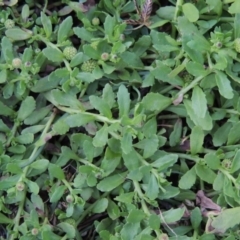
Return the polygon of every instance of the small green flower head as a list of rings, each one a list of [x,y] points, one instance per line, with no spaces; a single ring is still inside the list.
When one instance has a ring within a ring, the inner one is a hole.
[[[37,234],[38,236],[39,230],[37,228],[33,228],[31,231],[32,235],[36,236]]]
[[[107,61],[109,58],[109,54],[105,52],[103,54],[102,52],[101,58],[103,61]]]
[[[85,62],[84,62],[81,67],[81,70],[84,72],[92,72],[98,64],[97,63],[95,60],[89,60]]]
[[[237,38],[236,40],[235,38],[234,45],[236,52],[240,53],[240,38]]]
[[[65,48],[63,52],[64,55],[66,59],[71,60],[72,60],[77,53],[77,49],[71,46],[69,46]]]
[[[223,45],[222,42],[217,42],[215,45],[215,47],[220,48],[218,49],[222,48]]]
[[[69,218],[63,221],[73,226],[74,227],[76,226],[76,222],[75,219],[71,218]]]
[[[72,195],[67,195],[66,200],[66,202],[71,203],[75,200],[74,199]]]
[[[21,68],[22,62],[23,61],[19,58],[14,58],[12,61],[12,66],[15,68]]]
[[[22,182],[18,182],[16,185],[16,189],[19,191],[23,191],[25,188],[25,184]]]
[[[100,23],[100,22],[99,18],[95,17],[92,19],[92,23],[94,26],[98,26]]]
[[[221,164],[222,164],[222,167],[226,169],[230,169],[232,166],[232,161],[229,159],[224,159]]]
[[[35,54],[37,54],[41,52],[42,51],[38,48],[37,48],[33,51],[35,51]]]
[[[4,24],[5,28],[10,29],[14,27],[15,26],[15,22],[13,20],[9,19],[7,19]]]
[[[32,63],[30,61],[26,61],[28,62],[25,62],[24,66],[25,64],[25,68],[26,66],[27,68],[32,66]]]

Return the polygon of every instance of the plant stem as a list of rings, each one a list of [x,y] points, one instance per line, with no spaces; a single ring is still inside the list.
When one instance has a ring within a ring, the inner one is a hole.
[[[11,234],[10,240],[13,240],[17,238],[19,224],[21,216],[25,202],[27,190],[26,186],[23,193],[23,198],[20,202],[19,204],[17,213],[14,219],[14,225],[13,232],[15,232]]]

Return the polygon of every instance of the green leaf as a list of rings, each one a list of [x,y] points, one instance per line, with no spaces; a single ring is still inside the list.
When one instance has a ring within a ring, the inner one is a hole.
[[[227,122],[224,124],[216,130],[217,131],[213,133],[213,145],[216,146],[221,146],[226,142],[228,138],[229,132],[232,126],[232,123],[228,122]]]
[[[14,138],[15,141],[21,144],[28,144],[32,143],[34,139],[34,135],[31,133],[25,133],[27,134],[23,134],[18,136]]]
[[[227,99],[232,99],[234,95],[233,94],[233,90],[231,86],[230,82],[225,73],[216,70],[216,74],[215,76],[217,85],[219,89],[220,94]]]
[[[106,144],[108,140],[108,129],[107,125],[105,125],[99,129],[96,134],[94,138],[93,139],[93,145],[96,147],[104,147]]]
[[[52,25],[50,17],[46,16],[47,15],[43,12],[41,12],[41,21],[43,25],[43,27],[47,37],[48,38],[51,36],[52,32]]]
[[[239,14],[240,12],[240,1],[239,0],[235,0],[237,1],[234,1],[228,9],[228,12],[231,14]]]
[[[223,233],[228,229],[231,228],[240,223],[240,219],[237,217],[235,216],[239,216],[240,212],[240,207],[237,207],[233,208],[224,210],[212,221],[211,226],[215,228],[215,230],[216,230]]]
[[[142,140],[135,144],[133,145],[137,148],[143,149],[144,150],[143,152],[143,156],[144,158],[148,158],[154,154],[157,150],[158,149],[158,145],[159,141],[157,135],[153,135],[149,138],[146,138]]]
[[[192,130],[190,137],[190,148],[191,152],[193,155],[198,153],[201,152],[204,140],[204,133],[201,127],[199,126],[195,126]]]
[[[160,227],[160,218],[159,216],[155,214],[151,214],[148,221],[149,222],[149,226],[154,230],[158,230]]]
[[[108,200],[107,198],[103,198],[98,200],[94,203],[94,205],[92,211],[92,213],[100,213],[104,212],[107,208],[108,206]]]
[[[167,154],[165,155],[160,157],[155,161],[152,163],[151,164],[153,167],[158,168],[158,171],[161,171],[166,169],[172,166],[176,163],[178,159],[178,155],[174,154]]]
[[[196,86],[193,88],[192,99],[192,107],[196,115],[201,118],[204,118],[207,111],[207,102],[205,93],[204,93],[200,87]]]
[[[66,179],[65,178],[65,176],[63,170],[60,168],[61,167],[55,164],[49,163],[48,170],[51,177],[52,178],[56,178],[60,180]]]
[[[108,82],[104,87],[103,91],[103,95],[102,96],[103,100],[107,103],[110,109],[114,106],[115,100],[115,95],[111,86]]]
[[[31,168],[36,169],[42,170],[43,169],[47,169],[47,168],[49,164],[49,160],[45,159],[41,159],[37,160],[30,165]]]
[[[112,118],[112,114],[109,106],[108,103],[101,98],[97,96],[93,96],[93,95],[89,97],[90,102],[93,107],[100,112],[100,114],[108,118]]]
[[[0,115],[5,116],[10,116],[14,115],[14,111],[10,108],[6,106],[6,105],[1,102],[0,103]]]
[[[124,165],[126,166],[129,171],[135,170],[135,169],[139,168],[140,165],[140,161],[136,151],[133,148],[132,151],[126,154],[124,152],[123,155]]]
[[[147,51],[145,50],[148,50],[151,44],[151,37],[147,35],[145,35],[138,39],[138,40],[134,45],[134,46],[132,50],[136,55],[140,57],[141,56]]]
[[[11,42],[8,38],[4,36],[2,39],[1,44],[1,51],[5,60],[7,61],[5,62],[11,63],[12,59],[14,58],[13,51],[13,46]]]
[[[175,146],[179,144],[180,144],[182,133],[182,120],[180,119],[178,119],[174,125],[174,128],[170,135],[169,139],[169,143],[171,147]]]
[[[121,58],[129,67],[134,68],[140,68],[144,67],[144,65],[141,60],[140,57],[135,54],[136,53],[125,51],[127,52],[123,52],[120,56]]]
[[[0,73],[0,84],[5,83],[7,80],[7,70],[5,69],[3,70],[1,70]]]
[[[124,86],[126,85],[121,85],[119,88],[117,95],[117,100],[119,108],[119,117],[128,116],[130,108],[130,104],[131,100],[130,99],[130,95],[126,87]]]
[[[39,187],[37,183],[29,180],[26,180],[27,186],[28,184],[29,191],[36,195],[39,193]]]
[[[0,223],[3,224],[12,224],[13,222],[13,220],[7,217],[2,213],[0,213]]]
[[[180,220],[183,216],[185,211],[185,208],[176,208],[178,209],[173,209],[166,211],[162,213],[163,217],[161,218],[161,222],[164,223],[173,223]]]
[[[29,125],[33,125],[37,123],[47,116],[50,111],[51,111],[52,107],[53,106],[49,105],[48,106],[40,108],[41,109],[35,109],[37,110],[33,111],[31,115],[27,117],[24,121],[24,124]]]
[[[153,200],[157,198],[159,193],[159,189],[158,182],[154,174],[151,174],[149,180],[149,181],[147,186],[146,195],[149,199]]]
[[[155,134],[156,134],[157,130],[157,124],[156,117],[154,117],[152,118],[145,123],[142,129],[142,131],[145,136],[146,137],[148,138]]]
[[[121,240],[126,240],[135,239],[135,237],[139,231],[140,229],[140,223],[126,223],[121,230],[120,235],[121,233]]]
[[[158,93],[152,93],[152,92],[148,94],[143,98],[142,103],[143,107],[147,110],[160,112],[162,111],[170,105],[172,101],[171,99],[164,96]]]
[[[202,215],[200,209],[197,207],[196,207],[191,211],[191,215],[190,217],[192,225],[194,230],[197,230],[200,225],[200,224],[202,220]]]
[[[195,169],[193,166],[192,169],[187,171],[181,178],[179,182],[179,187],[182,189],[189,189],[193,186],[196,181],[196,174]]]
[[[76,98],[75,94],[66,93],[58,90],[56,89],[54,89],[47,95],[47,99],[55,105],[59,105],[68,106],[74,109],[82,109],[83,107],[80,101]],[[48,97],[49,95],[49,99]]]
[[[233,173],[239,170],[240,168],[240,150],[238,150],[235,155],[233,159],[232,164],[230,171],[232,173]]]
[[[171,20],[175,17],[174,16],[176,9],[176,7],[174,6],[163,6],[159,8],[156,12],[156,13],[160,18],[165,19]]]
[[[70,16],[63,20],[63,22],[59,25],[58,34],[58,43],[62,43],[63,41],[67,40],[70,32],[72,28],[73,23],[72,16]]]
[[[199,13],[198,9],[192,4],[190,3],[186,3],[182,5],[182,9],[184,14],[190,22],[196,22],[199,18]]]
[[[42,50],[42,51],[45,57],[49,60],[53,62],[59,63],[63,61],[64,57],[63,53],[59,50],[55,48],[49,47],[46,48]]]
[[[132,135],[130,131],[125,130],[123,134],[123,137],[121,139],[121,148],[124,154],[129,154],[132,150]]]
[[[118,205],[113,201],[109,199],[108,201],[108,205],[107,212],[109,216],[112,220],[117,220],[115,219],[119,218],[120,214],[120,211]]]
[[[87,124],[88,123],[89,123],[95,120],[95,117],[90,115],[87,115],[83,113],[78,113],[76,114],[67,116],[63,121],[68,124],[68,126],[72,128],[73,127],[79,127]]]
[[[22,101],[20,108],[18,112],[18,118],[21,122],[22,121],[28,117],[33,112],[36,107],[36,103],[33,97],[29,96],[27,97],[26,98],[26,99]]]
[[[62,186],[54,186],[53,192],[52,190],[50,193],[50,201],[51,203],[55,203],[59,201],[63,195],[67,187],[64,185],[60,185]]]
[[[98,189],[103,192],[109,192],[116,188],[117,187],[125,181],[125,178],[127,174],[127,172],[123,172],[123,173],[116,174],[111,176],[109,176],[100,181],[97,185],[97,189]]]
[[[227,141],[227,145],[232,145],[236,143],[240,140],[240,133],[239,135],[240,127],[240,122],[236,122],[236,124],[235,122],[229,132]]]
[[[144,210],[134,209],[130,211],[128,216],[127,218],[127,222],[132,223],[137,223],[142,221],[146,216],[146,214],[142,211]]]
[[[54,134],[62,135],[66,134],[69,130],[69,126],[64,120],[61,120],[57,121],[52,127],[53,132],[54,130]]]
[[[62,222],[57,225],[57,226],[63,230],[66,234],[67,238],[70,239],[75,238],[76,234],[76,228],[70,224],[66,222]]]
[[[218,170],[220,166],[220,160],[216,155],[215,153],[209,153],[204,156],[204,160],[205,160],[209,168],[213,169],[214,170]]]
[[[87,30],[85,30],[87,29],[83,27],[79,28],[81,27],[77,27],[73,28],[73,30],[76,36],[77,35],[79,39],[80,37],[80,39],[85,41],[91,43],[93,38],[95,38],[94,34],[91,32]]]
[[[214,184],[213,183],[217,175],[209,168],[206,165],[196,164],[195,167],[196,172],[199,178],[204,181],[210,184]],[[207,176],[209,177],[206,177]]]
[[[112,39],[111,38],[113,33],[113,30],[116,25],[116,20],[115,16],[111,17],[110,15],[107,15],[106,19],[105,17],[104,27],[105,35],[109,37],[108,38]]]
[[[204,118],[201,118],[197,117],[192,107],[192,104],[190,100],[186,99],[184,101],[184,105],[190,118],[194,123],[196,125],[202,127],[203,130],[211,130],[213,126],[212,119],[208,111],[207,110],[206,114]]]
[[[19,28],[11,28],[13,29],[9,29],[5,31],[5,35],[9,38],[15,41],[19,41],[26,40],[30,38],[31,38],[33,33],[29,30],[23,30]]]

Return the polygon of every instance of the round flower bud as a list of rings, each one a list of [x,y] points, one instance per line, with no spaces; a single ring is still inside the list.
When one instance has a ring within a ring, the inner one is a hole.
[[[63,53],[66,58],[66,59],[71,60],[72,60],[77,53],[77,49],[71,46],[67,47],[66,47],[63,52]]]
[[[12,66],[15,68],[20,68],[22,64],[22,62],[20,58],[14,58],[12,61]]]
[[[36,54],[40,53],[42,51],[38,48],[37,48],[34,50]]]
[[[222,164],[222,168],[223,167],[226,169],[230,169],[232,165],[232,161],[229,159],[224,159],[221,164]]]
[[[37,228],[33,228],[31,231],[32,235],[38,235],[39,231]]]
[[[18,182],[16,185],[16,189],[19,191],[23,191],[25,187],[25,184],[22,182]]]
[[[28,62],[25,62],[25,67],[31,67],[32,65],[30,61],[26,61]]]
[[[74,199],[72,195],[67,195],[66,200],[66,202],[71,203],[72,203]]]
[[[103,61],[107,61],[109,58],[109,54],[105,52],[103,54],[102,52],[101,58]]]
[[[9,19],[7,19],[4,24],[5,28],[10,29],[14,27],[15,26],[15,22],[13,20]]]
[[[223,45],[222,42],[218,42],[214,45],[218,48],[222,48]]]
[[[100,23],[100,22],[99,18],[95,17],[92,19],[92,23],[94,26],[98,26]]]
[[[95,68],[97,66],[97,62],[94,60],[89,60],[85,62],[84,62],[81,67],[81,70],[84,72],[92,72]]]

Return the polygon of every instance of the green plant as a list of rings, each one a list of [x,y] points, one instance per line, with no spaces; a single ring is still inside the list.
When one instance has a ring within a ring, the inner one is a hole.
[[[236,217],[239,213],[240,160],[239,113],[240,109],[239,88],[240,79],[239,40],[240,11],[238,1],[169,1],[167,6],[157,1],[147,1],[102,0],[90,8],[90,1],[75,2],[66,0],[62,1],[38,3],[29,0],[24,3],[16,1],[1,2],[0,13],[1,54],[0,59],[0,170],[1,174],[0,189],[0,231],[3,238],[11,240],[54,239],[58,240],[73,239],[135,240],[148,239],[238,239],[240,219]],[[134,30],[129,24],[140,25]]]

